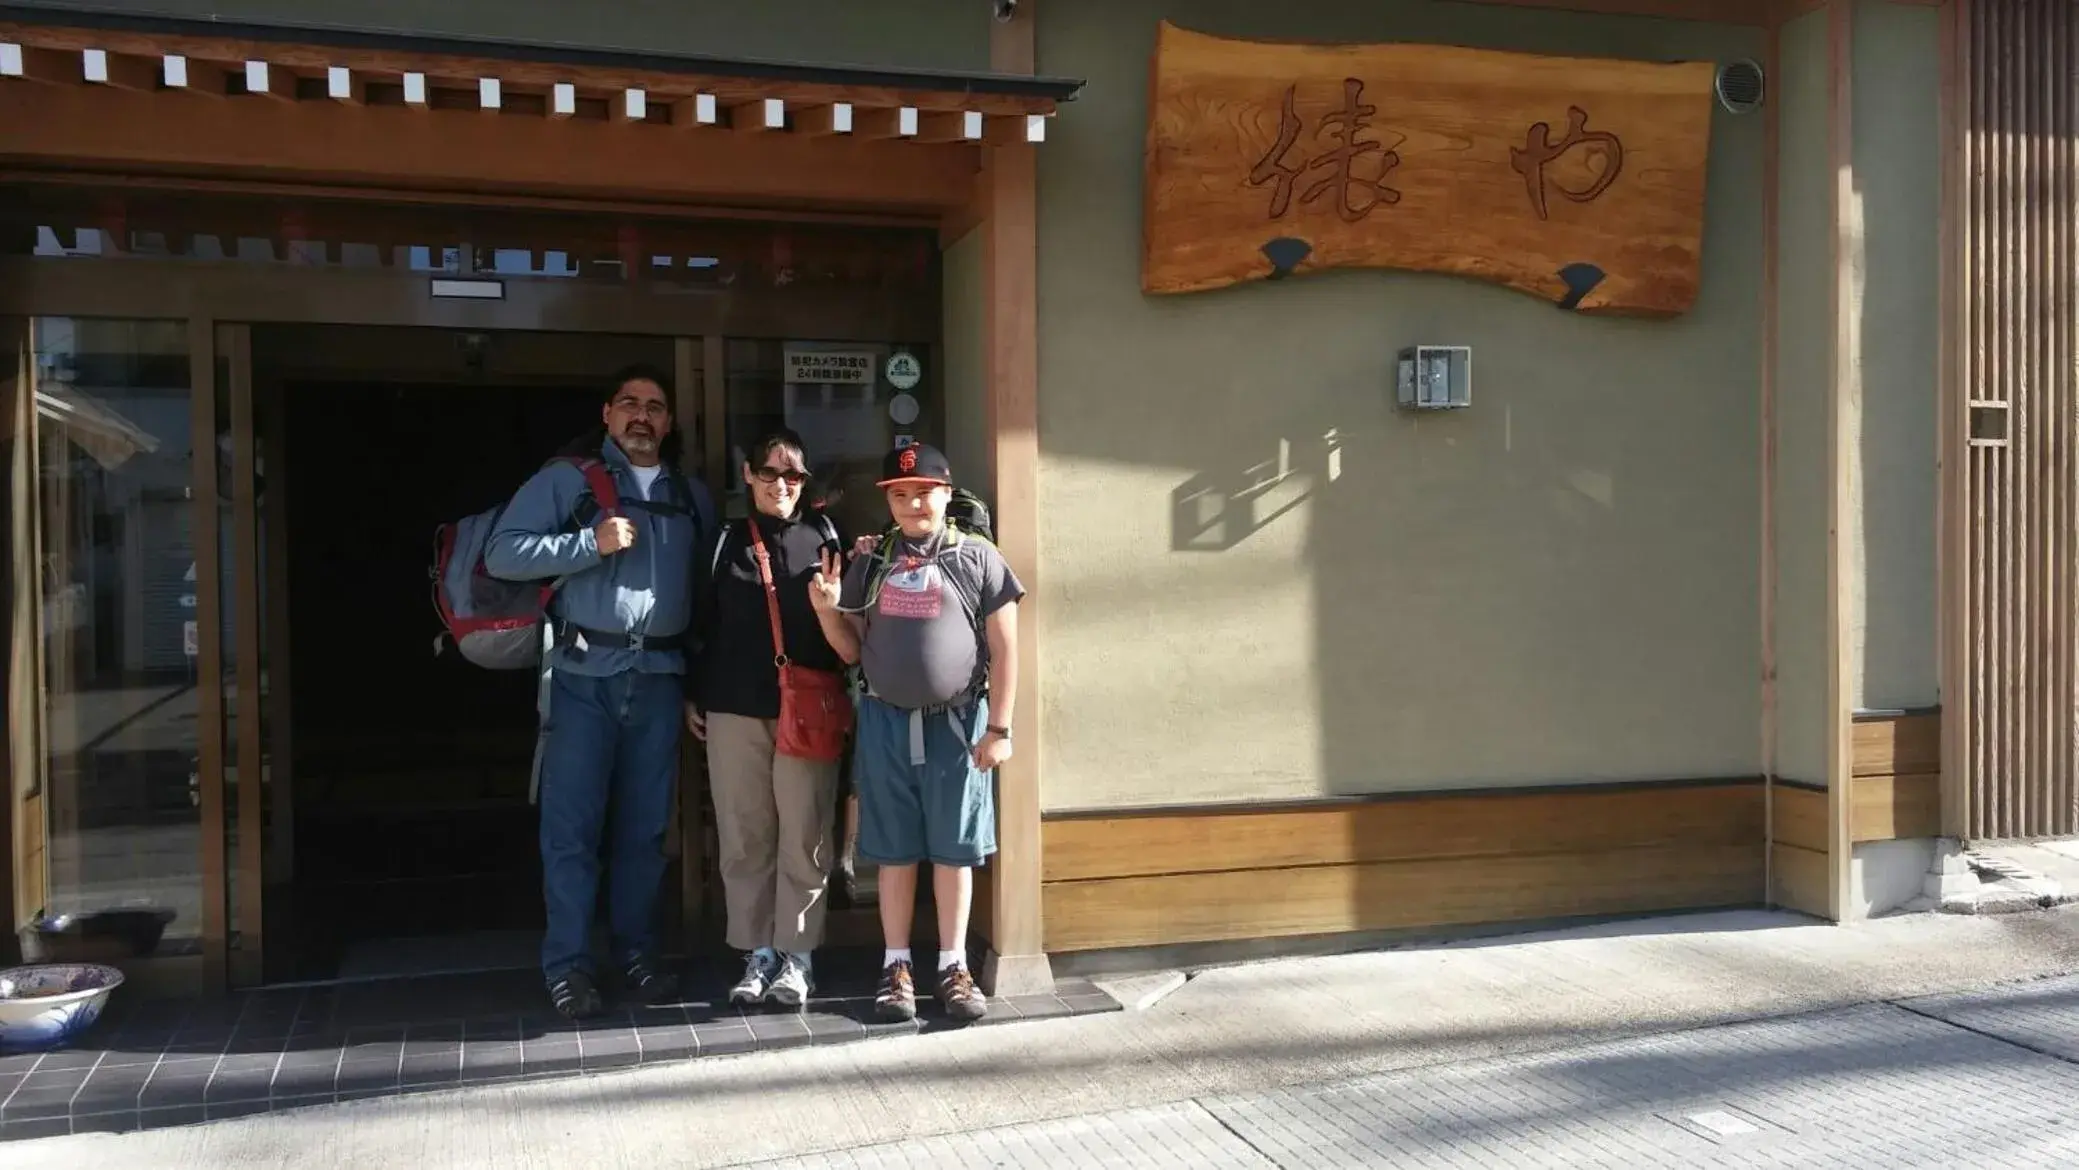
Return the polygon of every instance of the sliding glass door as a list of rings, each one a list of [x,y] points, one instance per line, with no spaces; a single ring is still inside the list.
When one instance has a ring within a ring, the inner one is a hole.
[[[185,321],[39,317],[0,323],[6,330],[9,786],[15,863],[12,868],[14,925],[77,928],[81,919],[124,924],[125,958],[199,961],[212,917],[206,910],[201,775],[212,704],[203,655],[209,570],[194,501],[197,435],[190,332]]]

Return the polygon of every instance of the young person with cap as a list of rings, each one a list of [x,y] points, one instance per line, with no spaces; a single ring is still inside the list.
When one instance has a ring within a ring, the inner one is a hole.
[[[860,801],[859,856],[878,865],[879,908],[887,947],[875,1011],[888,1021],[914,1018],[917,1003],[910,941],[919,865],[931,862],[940,947],[935,973],[937,994],[949,1016],[963,1021],[981,1018],[987,1006],[966,962],[965,942],[973,896],[973,870],[996,851],[992,772],[1013,754],[1010,718],[1017,688],[1016,609],[1025,591],[993,543],[947,522],[953,479],[945,456],[928,445],[909,445],[887,455],[880,484],[900,533],[845,569],[841,557],[827,553],[809,594],[828,642],[846,662],[861,664],[867,688],[858,713],[854,766]]]

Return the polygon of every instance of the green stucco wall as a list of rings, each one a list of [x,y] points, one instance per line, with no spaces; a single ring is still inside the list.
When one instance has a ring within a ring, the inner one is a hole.
[[[1858,433],[1851,447],[1860,504],[1848,575],[1851,637],[1849,700],[1862,708],[1915,708],[1938,703],[1937,423],[1940,292],[1940,18],[1938,9],[1879,0],[1861,0],[1854,12],[1852,104],[1854,181],[1861,226],[1859,317],[1854,332],[1861,398]]]
[[[1231,801],[1577,780],[1759,773],[1759,474],[1763,119],[1715,114],[1701,296],[1690,314],[1665,323],[1584,319],[1501,288],[1436,276],[1346,271],[1173,298],[1144,298],[1137,280],[1147,69],[1158,19],[1217,34],[1325,41],[1431,41],[1560,53],[1719,60],[1762,54],[1759,30],[1415,0],[1287,5],[1124,1],[1051,4],[1040,17],[1040,71],[1088,78],[1087,92],[1057,118],[1041,154],[1040,278],[1045,804],[1053,809]],[[1461,415],[1413,419],[1390,406],[1397,348],[1430,341],[1474,347],[1474,407]],[[1220,524],[1206,510],[1236,498]]]

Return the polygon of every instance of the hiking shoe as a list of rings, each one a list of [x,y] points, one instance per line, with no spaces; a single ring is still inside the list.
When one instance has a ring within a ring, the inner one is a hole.
[[[574,970],[547,983],[547,990],[555,1011],[565,1019],[575,1020],[596,1016],[605,1010],[603,1000],[590,975],[582,970]]]
[[[629,999],[646,1006],[659,1004],[675,997],[680,983],[674,975],[657,969],[647,957],[638,954],[629,957],[623,968],[623,990]]]
[[[942,970],[938,991],[938,996],[948,1016],[956,1020],[969,1021],[981,1019],[987,1012],[986,998],[976,984],[964,964],[956,963]]]
[[[784,956],[776,976],[772,979],[767,994],[771,1001],[787,1007],[798,1008],[804,1006],[810,997],[812,985],[810,960],[805,955],[789,953]]]
[[[767,948],[761,948],[748,955],[744,974],[729,992],[729,1001],[734,1005],[747,1006],[763,1003],[775,978],[781,972],[778,954]]]
[[[911,964],[904,960],[895,960],[884,969],[877,991],[875,1009],[878,1019],[887,1022],[902,1022],[912,1020],[916,1017],[916,999]]]

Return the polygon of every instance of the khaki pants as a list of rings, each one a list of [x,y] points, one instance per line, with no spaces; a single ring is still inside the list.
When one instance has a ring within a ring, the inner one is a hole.
[[[784,952],[808,952],[822,942],[832,859],[838,764],[778,755],[774,749],[775,722],[719,713],[708,714],[706,746],[712,796],[716,813],[719,861],[727,910],[726,943],[743,952],[769,946]]]

